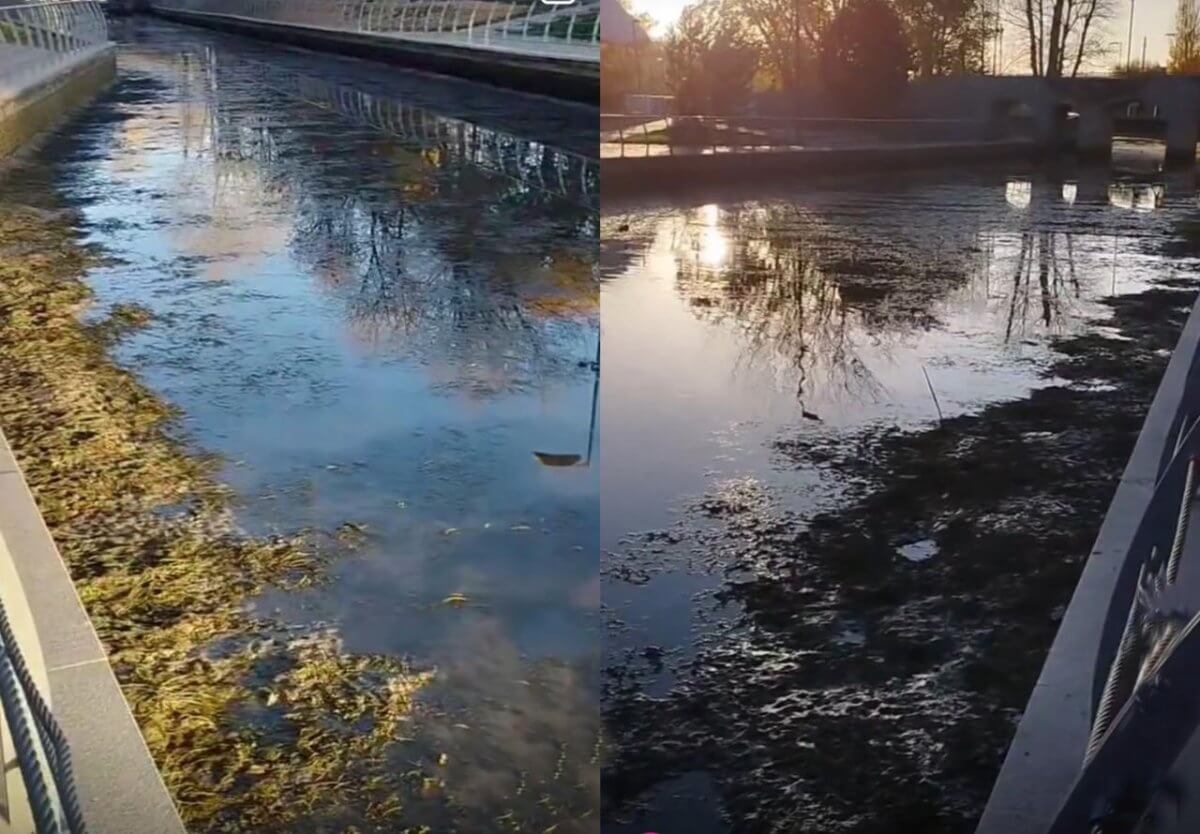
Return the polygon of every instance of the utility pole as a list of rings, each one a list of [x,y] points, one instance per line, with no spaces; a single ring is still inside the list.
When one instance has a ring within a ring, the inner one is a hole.
[[[1143,45],[1141,63],[1142,71],[1145,72],[1147,65],[1146,59],[1147,47],[1147,36],[1144,36],[1143,41]]]

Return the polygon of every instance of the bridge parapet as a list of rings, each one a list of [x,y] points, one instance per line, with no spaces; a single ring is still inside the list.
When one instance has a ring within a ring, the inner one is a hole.
[[[1083,155],[1104,156],[1110,152],[1117,121],[1126,114],[1130,105],[1136,105],[1139,114],[1161,124],[1168,158],[1179,162],[1193,162],[1200,133],[1200,80],[1191,77],[1159,76],[1144,78],[1111,78],[1095,77],[1050,79],[1026,76],[978,76],[935,79],[914,84],[908,98],[908,110],[915,115],[1002,121],[1016,114],[1027,120],[1036,139],[1048,148],[1070,143]]]

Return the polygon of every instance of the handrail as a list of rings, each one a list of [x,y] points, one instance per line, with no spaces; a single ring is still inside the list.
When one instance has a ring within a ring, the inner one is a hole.
[[[1081,771],[1049,830],[1050,834],[1100,831],[1139,820],[1147,811],[1156,791],[1165,789],[1164,780],[1200,722],[1200,700],[1197,696],[1195,670],[1200,660],[1200,613],[1188,607],[1169,611],[1180,603],[1180,568],[1197,488],[1196,476],[1200,461],[1200,421],[1184,418],[1179,425],[1175,450],[1160,477],[1131,544],[1125,570],[1138,569],[1136,586],[1124,588],[1129,610],[1115,655],[1107,666],[1104,685]],[[1185,591],[1196,597],[1196,565]],[[1160,601],[1176,596],[1169,606]]]
[[[0,600],[0,707],[13,739],[17,761],[27,795],[37,834],[86,834],[87,828],[79,804],[73,776],[69,745],[51,710],[42,697],[25,661],[3,605]]]
[[[508,3],[495,0],[150,0],[153,7],[176,12],[240,17],[261,21],[460,45],[480,49],[519,49],[526,53],[599,62],[600,25],[599,18],[600,0],[577,0],[569,5],[553,4],[540,0],[517,0]]]

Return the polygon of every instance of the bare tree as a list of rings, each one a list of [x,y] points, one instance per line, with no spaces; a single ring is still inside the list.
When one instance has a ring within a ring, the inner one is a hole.
[[[985,55],[988,42],[996,35],[998,22],[993,7],[984,0],[894,0],[894,6],[904,22],[914,51],[914,69],[920,77],[958,73],[983,72],[986,67]]]
[[[677,111],[683,114],[727,114],[744,102],[757,71],[759,56],[758,51],[746,43],[746,30],[735,20],[723,14],[720,2],[707,0],[687,7],[668,35],[664,45],[664,53],[667,80],[675,96]]]
[[[1174,24],[1175,36],[1171,46],[1168,70],[1174,74],[1193,74],[1200,73],[1200,8],[1195,0],[1179,0]]]
[[[1018,31],[1027,46],[1030,72],[1035,76],[1056,77],[1076,77],[1090,62],[1102,58],[1106,51],[1106,28],[1116,12],[1116,0],[1011,0],[1007,13],[1007,22]]]

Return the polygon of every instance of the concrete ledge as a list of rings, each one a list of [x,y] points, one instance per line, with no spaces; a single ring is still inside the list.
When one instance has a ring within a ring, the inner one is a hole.
[[[261,21],[233,15],[168,10],[151,5],[151,12],[165,19],[248,35],[263,39],[387,62],[598,105],[600,88],[600,70],[598,62],[551,59],[494,50],[480,50],[448,44],[408,42],[374,34],[336,31],[303,25]]]
[[[69,743],[80,803],[91,834],[184,834],[184,826],[147,748],[66,568],[4,437],[0,433],[0,575],[16,576],[17,584],[5,583],[0,591],[27,660]]]
[[[65,63],[49,67],[44,75],[29,82],[15,90],[0,90],[0,159],[12,154],[41,134],[53,128],[78,107],[88,102],[113,81],[116,72],[115,49],[112,45],[105,45],[88,52],[81,53]]]
[[[1196,403],[1187,401],[1188,384],[1197,370],[1197,355],[1200,350],[1200,307],[1198,303],[1192,310],[1154,398],[1133,451],[1019,725],[977,829],[977,834],[1004,834],[1047,831],[1081,771],[1094,710],[1108,665],[1098,660],[1111,657],[1123,626],[1129,595],[1120,606],[1113,601],[1122,583],[1128,589],[1131,570],[1136,576],[1136,567],[1129,559],[1131,545],[1160,475],[1174,448],[1174,441],[1186,412],[1196,415]]]
[[[876,170],[931,168],[974,161],[1033,157],[1039,152],[1035,144],[1028,142],[976,142],[972,143],[946,143],[830,149],[816,148],[779,151],[755,151],[740,153],[662,155],[646,157],[601,158],[601,182],[604,195],[650,191],[676,191],[700,184],[740,183],[755,178],[776,180],[782,177],[853,173]]]

